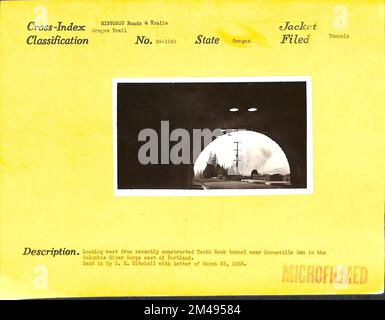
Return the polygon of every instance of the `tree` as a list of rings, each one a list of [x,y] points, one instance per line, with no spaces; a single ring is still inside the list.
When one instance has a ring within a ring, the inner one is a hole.
[[[209,178],[214,177],[216,176],[215,167],[210,163],[209,162],[203,172],[203,178]]]
[[[216,163],[218,163],[216,154],[214,154],[211,160],[211,164],[215,166],[218,164]]]

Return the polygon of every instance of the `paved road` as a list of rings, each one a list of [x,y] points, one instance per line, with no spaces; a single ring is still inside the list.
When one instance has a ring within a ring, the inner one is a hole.
[[[221,180],[223,181],[207,181],[203,182],[203,184],[204,188],[211,189],[271,189],[280,188],[280,186],[268,185],[267,185],[263,183],[251,183],[239,181],[225,181]]]

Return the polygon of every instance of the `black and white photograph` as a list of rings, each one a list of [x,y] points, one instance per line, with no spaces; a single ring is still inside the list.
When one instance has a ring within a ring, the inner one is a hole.
[[[163,78],[113,79],[113,113],[115,165],[115,195],[205,195],[310,193],[312,189],[311,110],[311,81],[309,77],[241,77],[235,78]]]

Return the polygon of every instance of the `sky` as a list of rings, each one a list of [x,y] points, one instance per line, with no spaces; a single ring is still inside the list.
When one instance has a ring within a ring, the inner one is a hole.
[[[196,161],[194,167],[194,175],[204,170],[211,153],[215,153],[217,157],[217,162],[226,168],[235,167],[235,153],[236,146],[235,141],[240,141],[239,146],[239,163],[238,170],[241,175],[251,175],[251,171],[255,169],[261,174],[289,174],[290,170],[288,161],[283,151],[277,143],[265,135],[253,131],[243,130],[221,136],[213,141],[201,152]]]

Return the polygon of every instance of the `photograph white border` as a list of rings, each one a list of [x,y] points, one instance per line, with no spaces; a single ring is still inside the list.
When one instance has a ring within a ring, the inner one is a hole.
[[[170,77],[148,78],[112,78],[112,102],[113,150],[113,180],[114,196],[239,196],[262,195],[280,195],[303,194],[313,194],[313,151],[312,118],[312,81],[311,76],[244,76],[242,77]],[[207,189],[203,190],[185,189],[118,189],[117,180],[117,84],[120,83],[213,83],[244,82],[306,82],[307,125],[307,188],[269,189]]]

